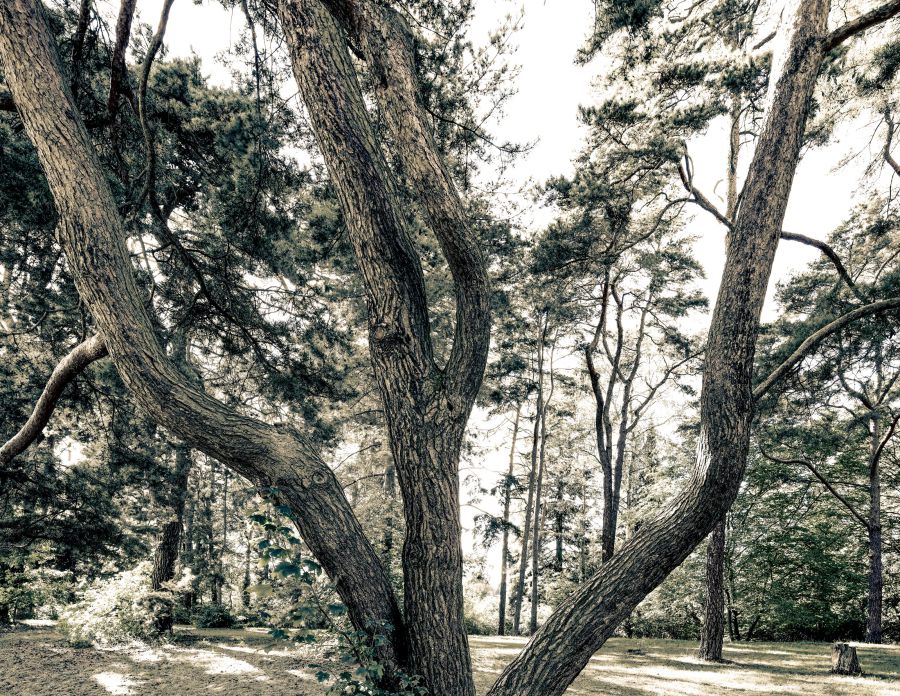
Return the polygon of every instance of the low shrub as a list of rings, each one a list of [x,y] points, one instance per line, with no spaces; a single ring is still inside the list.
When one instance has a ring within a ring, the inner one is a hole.
[[[168,635],[173,622],[174,602],[171,592],[150,592],[150,562],[145,562],[135,568],[94,584],[85,593],[82,601],[65,609],[60,616],[60,626],[71,643],[78,645],[88,644],[105,646],[123,644],[135,641],[158,642]]]
[[[227,608],[221,605],[212,604],[208,604],[195,609],[190,620],[196,628],[232,628],[237,622],[235,618]]]

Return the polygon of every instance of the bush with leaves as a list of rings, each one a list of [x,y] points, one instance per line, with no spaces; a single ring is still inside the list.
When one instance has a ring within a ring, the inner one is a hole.
[[[173,621],[174,599],[170,592],[151,592],[150,587],[151,564],[145,561],[133,569],[121,573],[113,578],[97,582],[86,591],[82,601],[70,607],[62,613],[60,623],[61,628],[73,644],[114,645],[125,644],[136,641],[153,642],[161,641],[169,634]]]
[[[316,676],[320,683],[331,682],[327,692],[331,696],[361,694],[368,696],[427,696],[419,677],[399,674],[396,687],[390,691],[379,686],[384,675],[383,665],[376,659],[376,649],[384,643],[383,634],[376,631],[355,631],[347,618],[347,608],[337,600],[334,588],[325,578],[320,565],[310,558],[302,556],[302,542],[290,527],[280,524],[267,509],[250,516],[251,520],[265,530],[266,536],[255,544],[260,552],[260,563],[271,567],[270,580],[247,588],[258,600],[268,604],[268,610],[261,610],[260,615],[270,626],[270,633],[274,638],[303,643],[323,643],[337,637],[337,659],[335,663],[310,665],[318,670]],[[291,511],[283,505],[273,508],[278,515],[290,517]]]
[[[232,614],[228,608],[222,605],[216,604],[207,604],[196,609],[191,615],[191,623],[198,628],[232,628],[237,622],[237,620]]]

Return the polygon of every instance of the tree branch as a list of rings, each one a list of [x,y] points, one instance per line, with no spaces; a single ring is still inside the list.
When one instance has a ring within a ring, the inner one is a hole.
[[[122,84],[127,76],[125,56],[130,39],[131,27],[137,0],[122,0],[116,26],[115,44],[113,49],[111,63],[111,75],[107,103],[107,109],[110,118],[114,118],[118,110],[119,96]],[[164,7],[164,13],[168,12],[169,1]],[[152,59],[148,51],[148,61]]]
[[[771,387],[805,357],[809,354],[820,341],[858,319],[864,317],[893,309],[900,308],[900,298],[892,298],[875,302],[853,310],[830,322],[816,331],[804,340],[793,353],[753,389],[753,399],[757,400],[767,393]]]
[[[387,123],[403,174],[408,180],[409,187],[439,242],[453,277],[456,303],[456,316],[454,340],[446,370],[446,391],[450,399],[462,402],[453,406],[467,420],[471,405],[480,386],[486,362],[490,335],[490,293],[486,265],[480,242],[472,231],[463,202],[437,148],[432,129],[421,101],[413,51],[414,37],[404,18],[392,8],[375,2],[353,4],[360,14],[355,21],[364,55],[375,75],[375,95]]]
[[[829,33],[825,39],[825,51],[831,51],[845,41],[855,35],[886,21],[900,13],[900,0],[891,0],[877,8],[848,22]]]
[[[845,506],[848,510],[862,525],[865,529],[869,529],[869,523],[855,508],[845,497],[841,495],[821,473],[817,469],[812,463],[804,459],[782,459],[769,454],[761,448],[760,451],[763,457],[773,462],[785,465],[801,465],[807,468],[825,487],[835,498]]]
[[[883,151],[883,155],[885,160],[898,176],[900,176],[900,163],[892,156],[890,149],[892,145],[895,129],[895,125],[889,107],[885,107],[885,120],[888,130]]]
[[[798,242],[816,248],[831,261],[840,276],[856,297],[862,301],[866,301],[857,288],[855,283],[837,254],[829,244],[801,234],[788,232],[783,230],[780,234],[781,239]],[[712,214],[716,219],[730,230],[734,228],[732,221],[717,208],[713,202],[694,186],[689,173],[683,165],[678,163],[678,172],[684,187],[693,197],[693,202]]]
[[[781,231],[781,239],[798,242],[816,248],[831,261],[840,276],[858,299],[865,301],[863,297],[849,273],[837,254],[830,245],[826,243],[801,234]]]
[[[4,466],[28,448],[39,436],[49,420],[64,389],[90,364],[108,355],[106,347],[101,336],[97,334],[77,345],[59,362],[51,374],[26,423],[0,449],[0,467]]]
[[[874,464],[878,463],[884,449],[893,436],[900,421],[900,414],[899,414],[893,418],[887,433],[878,445],[871,459]]]

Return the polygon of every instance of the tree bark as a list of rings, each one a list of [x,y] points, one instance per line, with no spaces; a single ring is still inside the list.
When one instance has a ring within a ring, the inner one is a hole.
[[[548,405],[552,399],[555,387],[553,355],[555,351],[556,337],[554,337],[550,358],[549,373],[550,388],[542,406],[540,420],[540,447],[537,478],[535,488],[535,500],[532,562],[532,584],[529,631],[532,635],[537,629],[537,611],[539,594],[541,537],[543,515],[541,502],[542,498],[542,487],[545,468],[547,435],[546,424],[546,417]]]
[[[540,423],[540,450],[537,475],[535,486],[533,542],[532,543],[532,576],[529,633],[533,634],[537,629],[537,612],[539,597],[541,534],[543,518],[542,497],[543,478],[545,469],[546,429],[546,402],[541,412]],[[552,382],[552,365],[551,367],[551,384]]]
[[[724,575],[726,536],[726,521],[724,517],[712,533],[707,550],[705,618],[701,631],[699,657],[704,660],[717,662],[722,660],[722,650],[724,639],[724,623],[722,613],[724,609]],[[728,160],[726,170],[727,191],[726,198],[726,217],[733,221],[737,206],[737,177],[740,147],[740,126],[742,106],[740,96],[733,95],[730,110],[730,128]],[[729,614],[729,626],[732,637],[731,619]]]
[[[33,0],[11,0],[0,5],[0,59],[18,110],[44,169],[59,213],[58,236],[81,297],[93,315],[120,375],[136,400],[155,420],[195,448],[220,461],[266,490],[277,489],[276,497],[293,509],[300,533],[334,583],[356,627],[366,631],[375,626],[388,637],[377,653],[390,674],[405,660],[405,643],[401,615],[386,573],[345,498],[341,486],[308,438],[293,429],[272,426],[239,414],[194,386],[170,361],[154,335],[151,322],[132,273],[123,224],[87,132],[75,106],[39,5]]]
[[[403,496],[407,532],[403,550],[405,611],[410,650],[410,667],[433,693],[475,694],[463,614],[461,533],[458,498],[458,462],[465,426],[483,376],[490,336],[489,291],[486,268],[478,241],[469,228],[465,208],[440,157],[420,101],[413,51],[413,36],[400,14],[382,4],[281,0],[279,10],[296,78],[317,140],[339,199],[366,291],[370,355],[384,406],[392,451]],[[440,245],[453,279],[456,304],[454,341],[447,364],[442,370],[434,360],[423,274],[397,184],[381,148],[368,113],[344,32],[350,36],[368,64],[376,100],[389,132],[394,156],[414,199]]]
[[[835,643],[832,647],[832,673],[849,676],[858,676],[862,675],[862,671],[858,659],[856,648],[845,643]]]
[[[872,412],[870,430],[869,481],[870,505],[868,519],[868,544],[869,572],[866,631],[865,642],[877,644],[882,642],[883,569],[882,558],[881,496],[880,483],[880,456],[882,449],[880,413]]]
[[[192,460],[189,448],[182,444],[176,448],[175,459],[175,468],[170,484],[171,516],[162,526],[160,540],[155,550],[151,582],[151,589],[158,592],[165,583],[171,581],[174,575],[181,548],[182,527],[189,478]]]
[[[503,486],[504,505],[503,510],[503,525],[501,551],[501,576],[499,592],[498,635],[505,636],[506,624],[507,580],[509,531],[512,482],[514,472],[517,439],[521,412],[521,403],[517,403],[514,420],[508,470]]]
[[[707,548],[706,565],[706,596],[704,618],[698,654],[701,660],[717,662],[722,661],[722,654],[724,635],[724,566],[726,532],[726,523],[724,518],[714,528]]]
[[[49,420],[64,389],[89,365],[107,355],[106,347],[100,335],[95,335],[78,344],[60,361],[53,371],[29,418],[16,434],[0,447],[0,468],[4,467],[38,438]]]
[[[751,389],[753,360],[760,316],[797,161],[811,96],[824,55],[823,45],[829,6],[827,0],[802,0],[785,12],[785,23],[790,32],[775,63],[771,77],[769,107],[745,187],[743,200],[728,245],[724,271],[709,331],[705,373],[701,392],[697,463],[688,484],[669,509],[645,524],[588,582],[567,598],[503,673],[490,691],[490,696],[561,696],[622,619],[692,551],[722,518],[736,496],[746,463],[753,409]]]

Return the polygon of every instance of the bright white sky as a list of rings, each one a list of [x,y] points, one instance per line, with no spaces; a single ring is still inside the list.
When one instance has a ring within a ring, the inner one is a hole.
[[[517,94],[507,106],[503,119],[492,129],[501,140],[538,143],[517,163],[511,176],[513,188],[544,181],[552,175],[572,172],[572,161],[584,134],[577,121],[577,106],[590,102],[595,66],[582,67],[574,63],[575,54],[593,23],[593,3],[588,0],[478,0],[476,17],[472,27],[472,40],[481,44],[506,15],[524,11],[524,26],[514,39],[518,47],[514,57],[521,67]],[[836,165],[852,148],[865,149],[868,136],[851,123],[843,125],[838,144],[806,154],[795,181],[784,228],[822,239],[845,218],[853,203],[866,157],[835,172]],[[170,57],[196,54],[202,58],[204,71],[214,82],[227,83],[229,74],[216,61],[216,55],[238,40],[245,21],[239,12],[228,12],[214,0],[205,0],[198,5],[189,0],[176,0],[172,10],[166,37]],[[695,182],[709,197],[716,199],[717,185],[724,175],[727,144],[724,121],[688,147],[695,162]],[[699,209],[688,229],[699,238],[695,251],[708,276],[701,286],[711,301],[715,296],[724,259],[724,235],[720,225]],[[779,251],[770,288],[817,256],[814,250],[798,244],[783,243]],[[482,463],[485,471],[499,472],[505,468],[507,433],[502,430],[494,436],[499,448]],[[156,26],[161,0],[138,0],[139,20]],[[545,211],[530,212],[533,226],[546,224],[551,216]],[[472,416],[480,432],[498,424],[485,421],[483,413]],[[464,508],[464,526],[471,530],[473,510]],[[118,0],[106,0],[112,14],[117,10]],[[773,308],[770,301],[764,313],[771,318]],[[464,543],[469,550],[473,541],[468,534]],[[496,568],[488,568],[489,573],[496,582]]]

